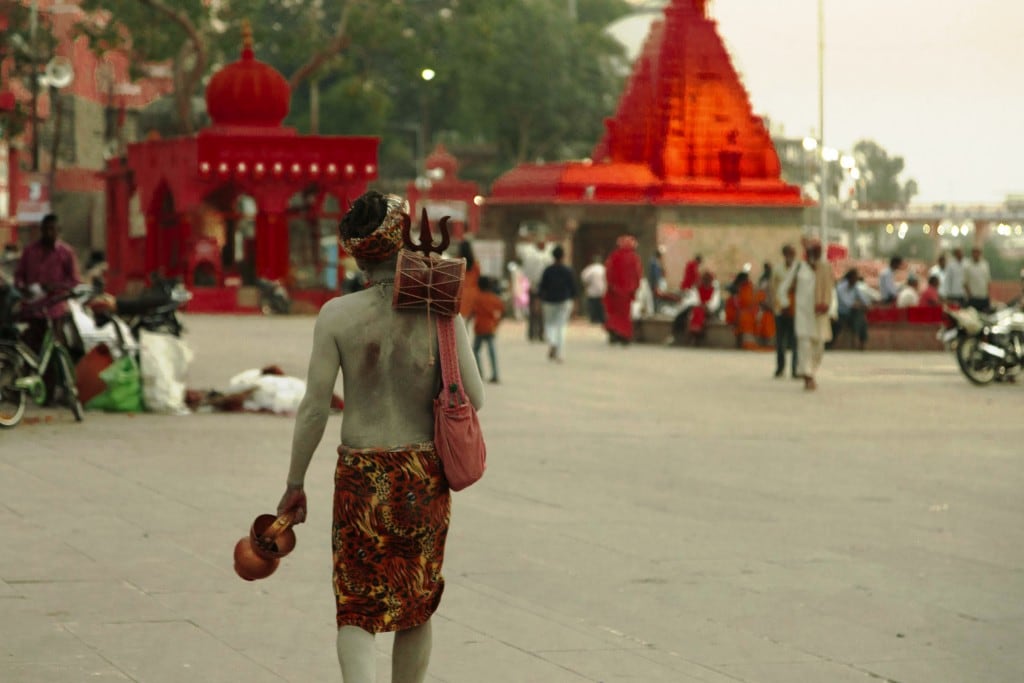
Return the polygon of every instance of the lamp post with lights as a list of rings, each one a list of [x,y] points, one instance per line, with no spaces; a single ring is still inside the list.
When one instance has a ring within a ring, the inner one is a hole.
[[[430,124],[430,107],[429,84],[436,76],[436,71],[429,67],[421,69],[420,76],[424,83],[422,101],[421,130],[420,137],[420,149],[423,156],[419,158],[417,163],[419,173],[424,172],[426,149],[430,144],[430,137],[431,133]]]

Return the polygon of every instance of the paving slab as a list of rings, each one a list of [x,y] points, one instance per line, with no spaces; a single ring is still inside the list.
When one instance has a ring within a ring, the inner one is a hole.
[[[1018,683],[1024,679],[1024,466],[1024,430],[1019,417],[1024,387],[971,387],[946,353],[827,353],[817,393],[807,395],[795,381],[772,379],[772,354],[640,346],[611,347],[595,327],[572,324],[566,363],[550,363],[543,346],[526,342],[523,324],[508,320],[497,336],[503,384],[488,387],[481,419],[488,440],[488,474],[479,484],[455,495],[445,568],[446,592],[434,624],[431,683],[613,682],[806,683]],[[31,409],[27,423],[0,436],[0,682],[341,681],[335,656],[329,537],[335,450],[343,414],[332,415],[307,477],[311,519],[297,529],[297,548],[267,580],[243,583],[232,571],[231,550],[257,514],[272,511],[284,486],[293,420],[266,414],[110,415],[91,413],[78,425],[67,411]],[[274,363],[301,377],[307,365],[312,317],[186,316],[187,339],[196,352],[189,387],[223,390],[234,373]],[[392,635],[377,638],[379,681],[389,680]]]

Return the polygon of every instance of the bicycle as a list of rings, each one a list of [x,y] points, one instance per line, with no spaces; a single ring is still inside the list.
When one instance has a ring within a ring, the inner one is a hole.
[[[57,364],[64,393],[64,399],[74,416],[76,422],[82,422],[84,415],[84,410],[78,396],[76,380],[70,353],[55,333],[53,320],[46,316],[47,326],[41,350],[38,355],[21,340],[18,327],[14,322],[14,313],[23,296],[12,286],[2,293],[0,305],[0,428],[12,428],[18,425],[24,416],[29,398],[41,407],[47,400],[47,390],[45,376],[52,362]],[[46,307],[72,297],[71,292],[28,304],[32,307]],[[26,304],[22,303],[22,313]]]

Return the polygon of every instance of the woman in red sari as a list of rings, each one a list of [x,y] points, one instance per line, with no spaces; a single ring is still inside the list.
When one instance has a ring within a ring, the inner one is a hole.
[[[639,287],[643,270],[641,260],[637,252],[637,239],[630,235],[624,235],[617,240],[617,247],[611,254],[606,262],[607,291],[604,300],[606,315],[605,327],[609,334],[609,343],[629,344],[633,337],[633,329],[631,307],[636,291]]]

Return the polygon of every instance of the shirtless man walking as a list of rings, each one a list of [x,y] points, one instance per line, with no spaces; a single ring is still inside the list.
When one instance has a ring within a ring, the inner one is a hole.
[[[337,373],[342,371],[345,405],[335,482],[332,542],[334,554],[333,580],[337,606],[337,650],[344,683],[373,683],[376,674],[374,633],[395,631],[392,683],[421,683],[425,678],[431,647],[431,616],[438,607],[444,585],[441,569],[450,512],[450,494],[433,442],[433,399],[440,389],[436,328],[425,312],[392,309],[392,297],[405,203],[400,197],[369,191],[355,202],[340,224],[342,243],[369,278],[366,290],[328,301],[315,323],[306,392],[297,413],[287,486],[277,512],[294,510],[297,523],[304,521],[308,510],[303,485],[308,465],[325,429]],[[467,395],[478,410],[483,402],[483,386],[464,325],[455,326],[460,370]]]

